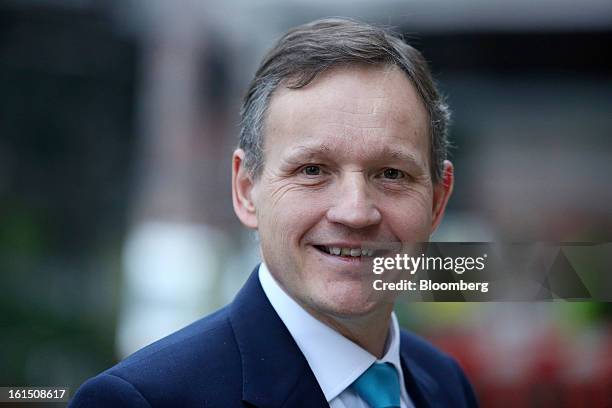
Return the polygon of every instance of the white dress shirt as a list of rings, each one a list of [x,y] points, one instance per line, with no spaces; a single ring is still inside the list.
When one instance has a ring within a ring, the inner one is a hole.
[[[316,319],[305,310],[282,289],[272,276],[266,265],[262,263],[259,269],[259,278],[266,296],[285,325],[305,357],[321,388],[325,397],[331,408],[368,408],[368,404],[349,386],[374,363],[390,363],[397,369],[400,385],[401,408],[414,408],[406,390],[400,360],[400,347],[399,328],[395,314],[393,314],[383,358],[378,359],[370,353],[325,324]]]

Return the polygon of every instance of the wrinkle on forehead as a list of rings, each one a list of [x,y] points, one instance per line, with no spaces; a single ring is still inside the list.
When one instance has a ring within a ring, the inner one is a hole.
[[[359,116],[369,116],[375,119],[390,113],[393,120],[401,124],[427,121],[428,113],[413,83],[399,67],[387,64],[382,66],[359,65],[348,67],[337,67],[324,72],[311,83],[313,94],[322,109],[331,108],[338,112],[346,114],[348,118]],[[331,94],[322,87],[316,85],[333,82],[339,94]]]
[[[276,142],[294,142],[312,137],[323,139],[341,137],[360,143],[377,139],[381,143],[394,143],[403,142],[425,153],[429,152],[429,133],[428,114],[413,84],[401,69],[392,65],[384,66],[362,66],[336,67],[322,73],[304,88],[296,89],[279,88],[272,98],[267,114],[265,132],[267,136],[273,136]]]

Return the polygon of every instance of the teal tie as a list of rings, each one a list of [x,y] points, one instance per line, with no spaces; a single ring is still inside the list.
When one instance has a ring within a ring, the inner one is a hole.
[[[352,384],[352,386],[362,399],[368,403],[373,408],[400,408],[400,387],[398,375],[394,366],[389,363],[374,363],[356,380]]]

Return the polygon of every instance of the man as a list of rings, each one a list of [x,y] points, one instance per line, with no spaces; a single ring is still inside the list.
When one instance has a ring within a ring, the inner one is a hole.
[[[295,28],[286,34],[264,59],[243,102],[240,147],[234,152],[232,185],[234,210],[244,225],[258,231],[263,259],[231,305],[140,351],[86,383],[76,393],[71,407],[238,407],[245,406],[268,407],[456,407],[477,406],[471,387],[456,362],[423,340],[398,328],[391,298],[372,295],[372,259],[427,240],[440,221],[453,186],[453,166],[446,158],[448,111],[436,89],[424,59],[416,50],[383,29],[347,19],[324,19]]]

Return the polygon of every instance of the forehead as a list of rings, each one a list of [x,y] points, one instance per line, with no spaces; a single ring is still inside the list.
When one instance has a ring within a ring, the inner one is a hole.
[[[323,145],[328,149],[346,150],[347,146],[363,146],[378,147],[402,145],[424,154],[429,150],[429,137],[428,114],[413,84],[401,70],[394,66],[371,66],[359,65],[347,67],[336,67],[322,73],[308,85],[299,89],[278,88],[272,98],[267,113],[265,125],[265,139],[266,152],[281,153],[281,148],[301,144]]]

